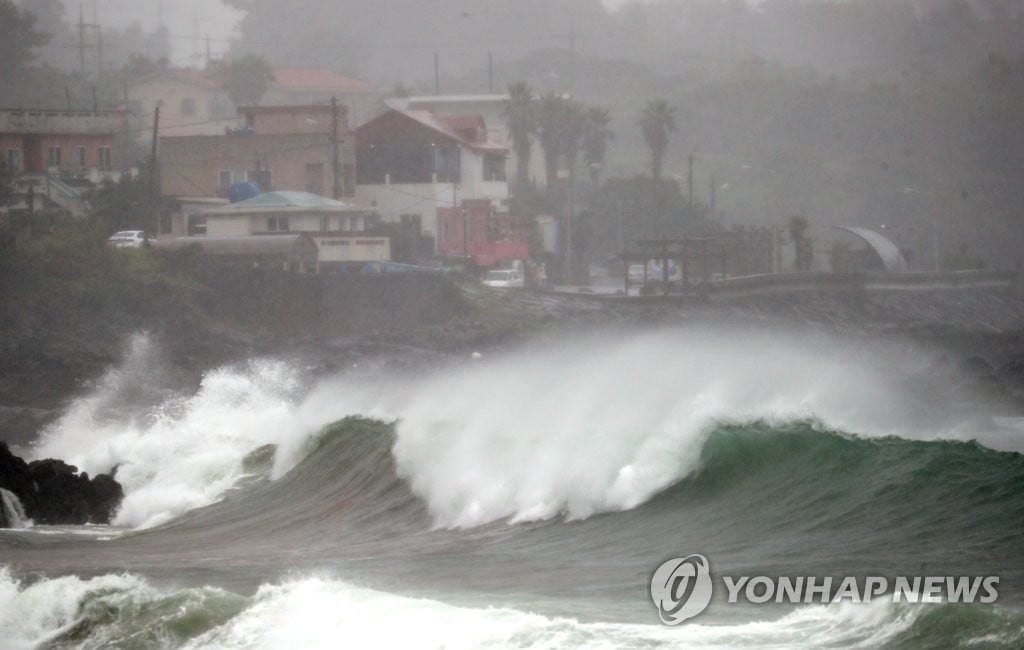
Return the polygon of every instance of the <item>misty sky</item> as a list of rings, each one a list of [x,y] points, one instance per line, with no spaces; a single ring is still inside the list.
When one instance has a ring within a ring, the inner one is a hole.
[[[161,0],[119,0],[64,0],[70,21],[77,21],[80,4],[84,10],[86,21],[92,21],[94,11],[101,24],[122,28],[136,21],[147,31],[151,31],[158,26],[159,7],[162,3],[164,22],[171,33],[174,47],[174,63],[178,65],[189,65],[193,49],[193,34],[199,33],[199,50],[205,54],[205,35],[211,36],[211,52],[216,55],[227,49],[227,40],[231,35],[239,16],[238,12],[225,6],[218,0]],[[198,30],[193,27],[197,22]]]
[[[163,19],[171,33],[174,47],[174,64],[187,65],[191,63],[195,42],[194,35],[198,34],[198,50],[205,54],[205,36],[209,35],[211,42],[211,51],[215,56],[227,49],[227,41],[231,37],[240,14],[217,0],[162,0]],[[77,20],[80,4],[85,12],[87,21],[91,21],[94,11],[100,23],[121,28],[137,20],[147,32],[153,29],[158,25],[158,10],[161,0],[64,0],[70,21]],[[601,0],[606,7],[613,8],[625,4],[631,0]]]

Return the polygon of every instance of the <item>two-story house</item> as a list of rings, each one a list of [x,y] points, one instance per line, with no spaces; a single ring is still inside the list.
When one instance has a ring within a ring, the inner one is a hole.
[[[125,87],[126,108],[131,118],[131,132],[137,143],[151,142],[155,108],[160,107],[159,136],[179,136],[223,134],[227,128],[237,126],[237,115],[233,103],[221,85],[198,70],[166,67],[129,81]]]
[[[486,125],[479,115],[437,115],[424,111],[393,108],[355,130],[357,167],[356,196],[359,203],[374,207],[385,221],[403,224],[436,241],[441,237],[438,209],[460,207],[466,199],[492,206],[495,212],[507,214],[508,186],[505,173],[507,147],[488,141]]]
[[[509,94],[471,94],[469,95],[425,95],[393,100],[399,106],[413,110],[424,110],[440,116],[473,114],[482,116],[486,124],[488,140],[504,146],[508,149],[507,171],[512,181],[521,180],[512,178],[517,168],[516,153],[508,129],[508,111]],[[546,182],[546,174],[541,146],[536,136],[531,136],[531,153],[527,167],[528,177],[524,181],[539,186],[544,186]]]
[[[114,141],[116,134],[123,131],[125,116],[121,111],[8,110],[0,110],[0,154],[3,167],[14,179],[19,202],[13,206],[15,210],[29,208],[27,201],[31,200],[33,209],[45,207],[46,201],[77,216],[84,215],[88,208],[84,196],[87,191],[106,179],[116,180],[119,175],[116,166]]]
[[[159,140],[159,174],[161,195],[175,199],[180,205],[187,206],[170,224],[170,232],[175,235],[196,234],[204,202],[195,200],[202,197],[228,198],[233,185],[249,182],[254,183],[260,192],[283,191],[301,191],[340,198],[353,198],[355,191],[355,142],[348,128],[346,106],[338,105],[336,114],[329,105],[308,106],[247,107],[240,109],[239,126],[226,134],[164,137]],[[331,134],[337,121],[337,137]]]

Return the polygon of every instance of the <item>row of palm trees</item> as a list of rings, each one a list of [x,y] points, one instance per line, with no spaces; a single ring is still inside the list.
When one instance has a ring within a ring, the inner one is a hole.
[[[526,82],[517,82],[509,85],[509,100],[506,112],[508,131],[517,159],[516,182],[521,186],[528,182],[531,150],[534,137],[539,142],[545,164],[545,174],[548,187],[555,187],[561,162],[572,175],[581,153],[593,184],[598,185],[609,142],[615,138],[610,126],[611,118],[608,109],[595,106],[587,106],[566,96],[550,92],[538,97]],[[661,98],[647,103],[638,122],[651,153],[651,172],[654,180],[660,180],[671,133],[677,130],[676,108]]]

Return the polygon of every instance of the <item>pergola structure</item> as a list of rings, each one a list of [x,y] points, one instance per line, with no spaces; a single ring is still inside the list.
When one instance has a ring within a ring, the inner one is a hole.
[[[709,279],[712,262],[720,262],[723,277],[728,274],[727,260],[728,256],[728,245],[722,238],[711,234],[687,235],[680,239],[639,240],[635,242],[641,251],[634,253],[627,251],[618,256],[624,263],[624,274],[625,288],[627,295],[631,284],[629,276],[629,266],[634,263],[642,263],[644,270],[643,286],[653,279],[661,282],[664,295],[668,295],[670,287],[670,262],[676,262],[680,270],[681,285],[685,287],[689,285],[691,278],[691,262],[700,261],[698,281],[704,282]],[[660,263],[661,277],[649,277],[651,261]]]

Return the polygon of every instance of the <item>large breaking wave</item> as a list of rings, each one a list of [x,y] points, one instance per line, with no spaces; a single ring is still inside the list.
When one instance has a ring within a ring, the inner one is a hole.
[[[210,371],[193,394],[168,396],[144,410],[128,408],[124,400],[159,371],[159,356],[146,336],[137,337],[126,359],[44,433],[33,455],[63,457],[91,474],[114,469],[127,494],[115,523],[146,528],[217,500],[250,470],[242,460],[265,444],[275,447],[272,475],[279,478],[303,458],[322,427],[349,414],[398,421],[393,451],[398,473],[426,503],[437,526],[470,527],[500,519],[528,521],[563,515],[573,518],[633,508],[698,469],[707,434],[724,423],[811,421],[816,428],[869,437],[895,436],[910,440],[973,439],[998,450],[1024,448],[1016,421],[991,419],[987,406],[951,387],[955,376],[935,377],[936,356],[910,346],[872,344],[809,332],[789,333],[689,327],[543,342],[498,355],[400,374],[353,369],[309,384],[296,367],[282,361],[258,360]]]

